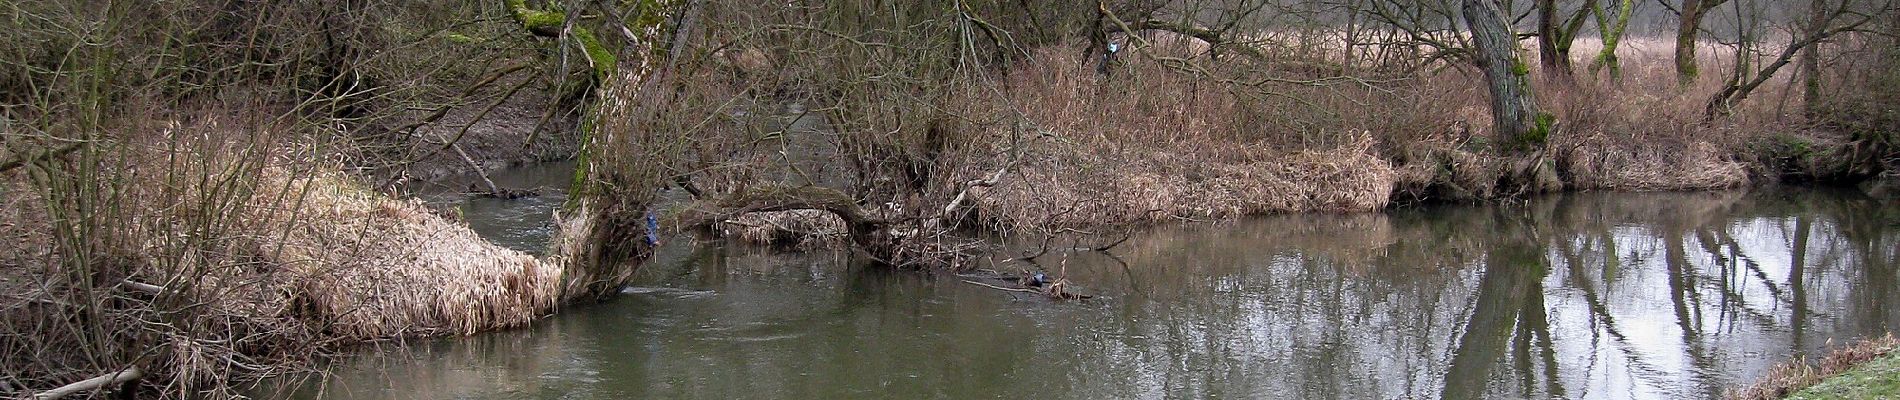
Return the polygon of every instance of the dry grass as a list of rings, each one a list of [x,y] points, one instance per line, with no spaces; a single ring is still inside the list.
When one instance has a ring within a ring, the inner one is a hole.
[[[1329,117],[1296,120],[1297,102],[1311,101],[1347,103],[1353,100],[1320,95],[1302,99],[1245,94],[1157,64],[1131,58],[1110,77],[1097,76],[1093,65],[1080,65],[1062,57],[1072,54],[1068,49],[1048,49],[1031,68],[1013,74],[1006,95],[1034,125],[1020,148],[1005,148],[1014,132],[995,128],[977,141],[996,144],[979,150],[960,168],[972,176],[1012,163],[1014,170],[977,200],[985,223],[1001,227],[1063,227],[1185,217],[1227,217],[1276,212],[1330,212],[1375,210],[1385,206],[1393,186],[1393,167],[1377,155],[1376,140],[1360,126],[1341,126],[1339,130],[1320,133],[1300,126],[1324,124]]]
[[[95,144],[105,167],[91,175],[59,176],[57,170],[88,162],[77,160],[46,165],[53,171],[0,175],[0,235],[10,239],[0,245],[0,317],[0,365],[8,391],[45,389],[135,364],[148,371],[143,385],[171,397],[228,396],[231,382],[295,370],[344,344],[390,337],[470,333],[523,324],[549,312],[564,298],[562,265],[489,244],[465,226],[443,218],[417,202],[398,200],[367,190],[332,166],[310,161],[297,144],[276,141],[281,135],[243,132],[252,125],[207,117],[210,122],[175,124],[142,134],[135,128],[109,142]],[[80,235],[54,234],[54,207],[74,207],[73,202],[96,204],[97,218],[74,222],[89,229]],[[156,285],[164,289],[156,294],[132,289],[120,280]],[[70,183],[91,191],[69,193],[50,190]],[[68,319],[72,315],[95,315],[104,319]],[[92,261],[75,265],[75,255]]]
[[[819,210],[792,210],[786,211],[744,213],[721,224],[727,236],[736,237],[744,242],[788,247],[798,249],[813,249],[843,244],[847,233],[844,221],[834,214]]]
[[[1580,76],[1575,86],[1549,82],[1539,85],[1541,104],[1560,121],[1546,152],[1513,155],[1493,147],[1487,98],[1474,71],[1450,68],[1382,82],[1278,83],[1251,85],[1236,77],[1264,72],[1199,70],[1149,60],[1144,56],[1194,57],[1194,45],[1156,39],[1156,49],[1125,52],[1112,76],[1097,75],[1094,65],[1076,64],[1068,47],[1038,51],[1034,62],[1011,74],[1002,105],[964,106],[977,115],[1018,112],[1033,123],[1021,148],[1007,148],[1015,131],[991,127],[976,141],[982,145],[958,167],[961,175],[977,176],[1007,164],[1017,168],[979,201],[983,221],[996,227],[1073,226],[1183,217],[1226,217],[1264,213],[1380,210],[1393,200],[1484,199],[1563,189],[1682,190],[1737,187],[1774,173],[1758,163],[1763,142],[1795,132],[1800,119],[1788,117],[1774,99],[1785,98],[1786,82],[1772,83],[1731,117],[1709,122],[1701,117],[1704,104],[1720,86],[1720,77],[1704,77],[1686,89],[1676,83],[1666,40],[1635,37],[1624,43],[1622,82]],[[1722,51],[1704,48],[1704,71],[1725,71],[1731,62]],[[1580,43],[1575,54],[1580,75],[1595,50],[1593,43]],[[1308,80],[1310,71],[1267,71],[1268,75]],[[966,103],[985,103],[992,94],[980,92]],[[1796,138],[1809,144],[1822,139]]]
[[[1752,385],[1739,389],[1731,389],[1725,392],[1724,397],[1731,400],[1769,400],[1782,398],[1834,376],[1845,372],[1861,364],[1888,355],[1900,345],[1892,334],[1881,337],[1863,340],[1833,348],[1816,363],[1810,364],[1806,358],[1797,358],[1776,366]]]
[[[1773,100],[1786,100],[1787,79],[1770,83],[1750,102],[1742,104],[1733,116],[1720,120],[1704,120],[1703,113],[1707,101],[1721,86],[1724,76],[1702,76],[1686,89],[1676,82],[1672,56],[1673,42],[1661,38],[1629,38],[1619,50],[1623,68],[1623,81],[1615,82],[1581,75],[1575,86],[1545,84],[1544,105],[1556,114],[1562,126],[1553,143],[1573,189],[1650,190],[1697,190],[1736,187],[1766,177],[1767,172],[1749,165],[1759,149],[1751,147],[1771,136],[1797,130],[1803,121],[1787,114],[1794,111]],[[1732,53],[1707,43],[1698,50],[1703,71],[1727,71],[1733,69]],[[1579,40],[1575,48],[1579,73],[1587,74],[1585,65],[1601,45],[1593,40]]]
[[[261,249],[279,249],[261,262],[282,269],[266,273],[288,274],[287,300],[311,313],[302,317],[326,322],[333,333],[352,339],[444,334],[464,334],[522,324],[544,314],[561,300],[560,269],[526,254],[493,245],[463,225],[441,218],[414,200],[395,200],[356,186],[343,176],[325,175],[289,187],[309,194],[295,219],[257,221],[267,227],[293,226],[285,235],[262,238],[254,244]]]
[[[1018,172],[987,192],[978,203],[988,224],[1004,227],[1066,227],[1176,218],[1222,218],[1278,212],[1340,212],[1376,210],[1385,207],[1392,186],[1392,169],[1382,160],[1367,153],[1366,146],[1343,148],[1328,152],[1311,151],[1270,158],[1230,162],[1184,161],[1191,156],[1159,150],[1106,155],[1090,153],[1087,147],[1052,144],[1045,154],[1023,163]]]

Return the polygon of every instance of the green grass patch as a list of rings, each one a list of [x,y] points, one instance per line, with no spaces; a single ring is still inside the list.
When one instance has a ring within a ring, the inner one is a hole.
[[[1842,374],[1826,379],[1815,385],[1789,396],[1788,399],[1889,399],[1900,398],[1900,354],[1890,354],[1853,368]]]

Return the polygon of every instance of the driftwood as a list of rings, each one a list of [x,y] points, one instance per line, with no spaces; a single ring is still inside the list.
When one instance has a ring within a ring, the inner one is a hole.
[[[709,203],[715,210],[699,212],[695,215],[682,215],[682,224],[686,226],[705,227],[729,221],[734,217],[745,213],[803,210],[819,210],[834,214],[844,221],[850,234],[854,236],[867,235],[887,225],[889,221],[874,216],[857,205],[854,199],[838,190],[815,186],[775,187],[751,188]]]
[[[161,286],[143,283],[127,279],[122,281],[122,285],[127,289],[145,293],[155,296],[159,296],[165,294],[165,288]]]
[[[982,189],[993,187],[998,183],[1005,173],[1009,171],[1011,166],[1006,166],[995,171],[985,178],[966,182],[964,186],[951,200],[944,208],[938,218],[931,222],[939,227],[943,220],[954,220],[967,204],[975,203],[971,198],[980,195]]]
[[[1083,300],[1093,298],[1094,296],[1070,292],[1066,290],[1067,283],[1066,279],[1059,279],[1054,283],[1050,284],[1047,288],[1039,290],[1024,288],[1012,288],[1000,286],[969,280],[962,280],[962,282],[1003,291],[1027,293],[1040,295],[1059,300]]]
[[[36,400],[52,400],[83,392],[91,391],[136,380],[143,376],[143,371],[134,365],[123,370],[102,375],[38,393],[32,397]]]
[[[985,283],[969,280],[963,280],[964,283],[968,283],[998,290],[1029,293],[1042,294],[1042,292],[1040,291],[1023,288],[1011,288],[993,285]]]

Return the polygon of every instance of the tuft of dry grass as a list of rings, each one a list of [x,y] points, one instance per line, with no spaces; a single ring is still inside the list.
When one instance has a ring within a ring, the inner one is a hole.
[[[1090,153],[1086,147],[1052,144],[1038,157],[1022,164],[1016,174],[989,191],[977,202],[988,224],[1003,227],[1039,226],[1053,228],[1176,218],[1223,218],[1279,212],[1341,212],[1378,210],[1386,205],[1392,188],[1393,168],[1367,151],[1370,142],[1357,146],[1325,151],[1303,151],[1283,156],[1224,162],[1187,160],[1196,154],[1181,154],[1159,149],[1108,155]]]
[[[1837,347],[1832,346],[1818,362],[1810,364],[1805,357],[1798,357],[1778,365],[1753,384],[1739,389],[1730,389],[1724,392],[1724,398],[1732,400],[1770,400],[1782,398],[1865,363],[1890,354],[1899,346],[1900,342],[1891,333],[1881,337],[1866,339]]]
[[[469,333],[522,324],[541,316],[561,301],[560,268],[526,254],[491,244],[467,227],[442,218],[415,200],[396,200],[358,187],[343,176],[325,175],[286,187],[308,194],[295,220],[257,220],[266,227],[293,226],[286,234],[260,238],[249,245],[278,251],[263,254],[263,263],[278,269],[265,272],[284,275],[286,300],[306,314],[299,317],[324,322],[330,331],[344,338],[361,340],[385,337]]]
[[[564,264],[496,246],[412,200],[399,200],[371,191],[336,169],[301,154],[309,148],[247,123],[210,117],[196,123],[161,123],[159,127],[124,127],[125,134],[99,143],[80,159],[31,166],[33,173],[0,175],[0,242],[0,314],[0,369],[10,390],[42,390],[134,364],[148,372],[141,385],[169,397],[230,396],[231,382],[296,370],[344,344],[392,337],[471,333],[523,324],[549,312],[565,297]],[[52,228],[76,204],[92,204],[96,218],[68,222],[74,234]],[[66,169],[91,165],[101,159],[95,172],[67,175]],[[71,314],[96,316],[73,321]]]

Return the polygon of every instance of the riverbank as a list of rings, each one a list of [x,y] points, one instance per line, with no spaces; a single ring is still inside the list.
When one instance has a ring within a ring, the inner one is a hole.
[[[450,214],[372,190],[364,177],[338,172],[344,168],[300,156],[304,145],[260,127],[212,118],[198,123],[160,122],[122,126],[113,140],[101,140],[56,160],[37,161],[0,178],[0,273],[0,349],[3,393],[25,396],[132,366],[143,375],[119,391],[182,398],[231,396],[235,387],[255,379],[300,371],[351,345],[394,338],[460,335],[518,326],[542,318],[583,291],[596,277],[571,269],[570,257],[540,257],[494,245]],[[148,141],[173,144],[169,147],[140,145]]]
[[[1025,140],[1001,129],[972,140],[977,143],[1020,143],[1018,150],[992,145],[976,153],[1018,155],[976,157],[964,171],[974,177],[987,170],[1015,169],[979,202],[979,213],[994,227],[1101,224],[1181,218],[1220,218],[1271,213],[1374,211],[1396,204],[1442,201],[1480,201],[1559,191],[1610,190],[1623,191],[1706,190],[1795,181],[1854,179],[1848,169],[1854,151],[1846,134],[1831,132],[1764,102],[1745,105],[1720,122],[1700,118],[1701,101],[1719,88],[1711,81],[1684,88],[1665,72],[1662,53],[1638,46],[1624,61],[1629,69],[1620,82],[1581,81],[1566,85],[1547,84],[1543,99],[1558,121],[1545,144],[1525,151],[1494,143],[1481,85],[1474,77],[1454,71],[1422,75],[1369,89],[1353,81],[1293,85],[1263,94],[1207,82],[1162,63],[1129,56],[1112,76],[1062,58],[1076,49],[1046,48],[1030,66],[1011,75],[1001,103],[1017,105],[1042,135]],[[1158,57],[1180,56],[1161,46]]]
[[[1796,358],[1780,364],[1752,385],[1727,393],[1726,398],[1733,400],[1814,399],[1883,399],[1900,395],[1900,355],[1894,352],[1900,345],[1891,333],[1883,337],[1860,340],[1827,350],[1823,356],[1811,364],[1806,358]]]
[[[1321,33],[1271,46],[1229,42],[1220,35],[1281,32],[1261,26],[1203,36],[1104,31],[1109,8],[1051,6],[1058,24],[1041,23],[1033,10],[1001,31],[973,15],[1012,11],[944,9],[937,2],[904,6],[906,18],[864,18],[885,7],[802,9],[782,3],[729,2],[712,5],[630,10],[639,24],[582,9],[558,29],[567,13],[516,0],[505,4],[440,2],[371,4],[186,2],[98,7],[46,1],[6,11],[29,23],[0,52],[24,61],[0,69],[0,81],[30,90],[1,93],[0,237],[17,238],[0,248],[0,391],[23,394],[137,368],[143,377],[119,390],[180,398],[229,395],[234,383],[302,368],[345,345],[392,338],[457,335],[523,325],[582,295],[610,293],[652,250],[642,241],[657,190],[672,184],[692,192],[715,223],[788,228],[798,234],[841,237],[884,265],[958,270],[987,247],[969,231],[1050,234],[1183,220],[1223,220],[1264,214],[1372,212],[1414,202],[1508,200],[1559,191],[1716,189],[1790,180],[1843,181],[1891,170],[1892,143],[1860,137],[1766,101],[1750,101],[1704,117],[1701,103],[1724,88],[1715,77],[1677,84],[1661,51],[1633,44],[1623,82],[1542,83],[1539,136],[1523,141],[1492,132],[1484,83],[1452,47],[1427,57],[1416,44],[1357,43],[1335,52]],[[572,201],[545,258],[494,246],[447,212],[428,209],[385,189],[401,179],[433,180],[453,171],[573,156],[580,159]],[[793,102],[828,127],[800,146],[762,103]],[[1793,97],[1792,80],[1769,80],[1756,99]],[[768,230],[740,236],[805,243]],[[1106,39],[1125,46],[1122,56],[1099,52]],[[743,215],[771,209],[790,220]],[[842,167],[808,172],[801,161]],[[625,264],[586,265],[609,257]]]
[[[1649,39],[1631,44],[1621,80],[1581,80],[1565,84],[1547,83],[1541,98],[1557,120],[1546,143],[1525,150],[1496,143],[1479,77],[1455,68],[1376,82],[1319,76],[1268,89],[1218,81],[1158,60],[1196,56],[1179,41],[1158,41],[1151,55],[1125,54],[1108,73],[1069,59],[1079,48],[1057,46],[1040,49],[1004,77],[999,90],[975,89],[946,96],[942,119],[900,126],[926,139],[904,139],[894,146],[923,147],[901,175],[874,168],[883,155],[861,155],[872,167],[864,167],[843,156],[818,169],[871,174],[872,183],[834,189],[875,197],[897,192],[891,203],[867,202],[866,207],[887,214],[943,209],[951,198],[971,198],[964,227],[1005,232],[1096,228],[1177,220],[1217,220],[1264,214],[1370,212],[1405,204],[1491,201],[1567,191],[1696,191],[1794,183],[1847,184],[1879,181],[1880,152],[1842,128],[1790,112],[1786,105],[1763,101],[1741,104],[1721,118],[1703,118],[1703,102],[1722,87],[1708,78],[1682,87],[1669,72],[1667,45]],[[844,243],[844,222],[829,213],[778,211],[730,219],[733,235],[764,244]],[[759,169],[748,176],[802,172],[815,167],[755,162],[775,156],[754,148],[735,148],[732,160],[702,169]],[[708,187],[743,187],[752,182],[708,172]],[[746,126],[708,125],[710,136],[747,137]],[[1776,81],[1762,96],[1787,98],[1787,81]],[[913,187],[864,189],[909,179]]]
[[[401,337],[459,335],[518,326],[544,317],[577,293],[571,274],[557,258],[539,258],[490,244],[451,214],[370,190],[360,177],[335,172],[339,167],[296,161],[289,146],[244,147],[237,143],[209,141],[184,152],[110,144],[75,154],[76,161],[111,159],[126,162],[95,177],[11,174],[0,219],[0,236],[21,239],[1,253],[6,275],[10,328],[80,329],[59,321],[75,299],[116,305],[102,310],[101,336],[63,338],[43,332],[8,332],[34,341],[7,341],[13,390],[41,390],[90,377],[89,360],[35,350],[103,346],[146,367],[144,385],[177,397],[227,393],[238,382],[295,371],[352,344]],[[1364,142],[1334,153],[1308,152],[1285,158],[1261,157],[1243,170],[1219,163],[1170,162],[1168,152],[1079,152],[1022,164],[1021,180],[1002,180],[979,207],[1003,207],[991,202],[1060,187],[1110,188],[1118,182],[1174,181],[1160,186],[1121,186],[1113,197],[1080,190],[1064,195],[1075,201],[1132,209],[1170,207],[1163,215],[1193,218],[1227,218],[1270,213],[1367,211],[1388,208],[1398,173],[1371,155],[1377,148]],[[75,214],[74,205],[115,201],[114,213],[90,215],[98,232],[85,243],[64,243],[52,221]],[[1040,221],[1050,226],[1095,224],[1126,211],[1105,208],[1077,211],[1016,209],[1017,221]],[[97,254],[119,255],[115,269],[79,269],[86,274],[70,275],[73,258]],[[1125,181],[1101,170],[1072,165],[1109,165],[1110,157],[1144,157],[1142,162],[1117,171],[1134,173]],[[63,179],[117,189],[108,193],[69,193],[52,186]],[[80,292],[50,292],[82,277],[117,281]],[[166,132],[231,129],[213,125],[175,127]],[[203,302],[190,313],[159,313],[162,309]],[[979,208],[979,215],[1004,215],[1005,208]],[[170,324],[154,333],[141,325],[155,322]],[[165,160],[194,160],[165,169]],[[162,176],[136,174],[141,170],[168,171]],[[82,246],[94,253],[77,253],[67,246]],[[1020,229],[998,222],[992,229]],[[156,139],[133,136],[124,143]],[[1204,173],[1201,183],[1186,179]]]
[[[1835,399],[1882,399],[1900,396],[1900,356],[1888,355],[1861,364],[1845,372],[1822,381],[1814,385],[1788,396],[1787,399],[1808,400]]]

